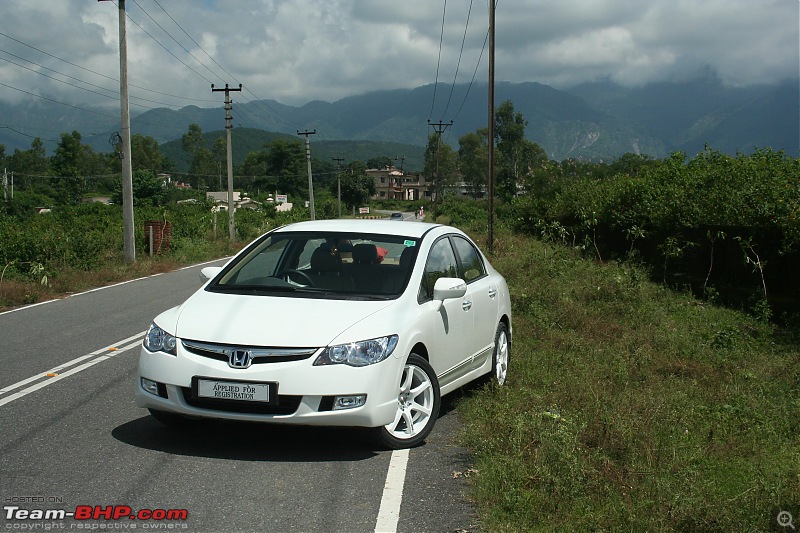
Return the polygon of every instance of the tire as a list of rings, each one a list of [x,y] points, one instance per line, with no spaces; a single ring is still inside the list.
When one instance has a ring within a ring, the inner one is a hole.
[[[425,359],[415,354],[411,354],[404,367],[398,386],[398,407],[394,420],[385,426],[374,428],[379,443],[390,449],[401,449],[414,447],[423,442],[432,430],[439,413],[441,401],[439,384],[433,369]]]
[[[154,409],[148,409],[152,417],[165,426],[177,428],[188,428],[194,425],[195,420],[173,413]]]
[[[502,386],[506,383],[508,375],[508,368],[510,357],[510,346],[511,348],[510,338],[505,324],[501,322],[497,328],[495,336],[495,346],[492,358],[492,381],[498,385]]]

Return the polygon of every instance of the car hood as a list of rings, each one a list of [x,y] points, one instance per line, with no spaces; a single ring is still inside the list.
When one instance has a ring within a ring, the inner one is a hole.
[[[163,314],[156,322],[163,328],[172,328],[178,338],[217,343],[254,346],[291,347],[323,347],[336,340],[340,334],[371,315],[391,305],[395,301],[339,300],[306,298],[223,294],[200,290],[191,297],[179,308]],[[341,340],[345,342],[360,340],[354,338]]]

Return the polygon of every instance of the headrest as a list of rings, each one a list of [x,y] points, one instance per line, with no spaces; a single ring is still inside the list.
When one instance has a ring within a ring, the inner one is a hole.
[[[408,267],[411,263],[414,256],[415,247],[407,247],[403,249],[403,250],[400,256],[399,265]]]
[[[318,272],[339,272],[341,269],[341,258],[338,254],[332,255],[330,251],[318,247],[312,254],[310,261],[311,269]]]
[[[377,248],[375,245],[366,243],[361,243],[353,246],[353,260],[355,263],[366,264],[373,264],[377,262],[378,256]]]

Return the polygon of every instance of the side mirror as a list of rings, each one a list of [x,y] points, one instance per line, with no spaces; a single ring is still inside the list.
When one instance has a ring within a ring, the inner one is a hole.
[[[465,281],[459,278],[441,277],[435,283],[433,293],[433,300],[436,305],[436,310],[439,310],[444,300],[463,297],[466,293],[467,289],[467,285]]]
[[[199,274],[199,278],[202,283],[205,283],[214,278],[222,269],[222,267],[204,267]]]

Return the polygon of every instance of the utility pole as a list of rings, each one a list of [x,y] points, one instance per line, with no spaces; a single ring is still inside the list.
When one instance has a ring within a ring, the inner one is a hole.
[[[134,216],[133,205],[132,176],[131,147],[130,120],[127,73],[126,15],[125,0],[118,0],[119,26],[120,72],[120,101],[122,158],[121,162],[122,174],[122,186],[124,258],[127,264],[132,264],[136,261],[135,250]]]
[[[488,251],[493,254],[494,228],[494,124],[495,121],[494,114],[495,58],[495,20],[496,0],[490,0],[489,5],[490,12],[489,17],[489,34],[490,32],[489,45],[488,106],[488,189]]]
[[[344,158],[340,157],[334,157],[331,159],[337,162],[337,182],[338,204],[338,217],[341,218],[341,164]]]
[[[403,163],[406,156],[402,155],[404,156],[396,156],[393,158],[395,162],[396,161],[400,160],[400,165],[401,177],[399,178],[400,182],[401,196],[402,194],[402,178]],[[392,180],[391,176],[389,179],[391,185],[391,178]],[[394,184],[397,185],[397,183]],[[402,196],[401,199],[403,199]]]
[[[234,217],[235,207],[233,197],[233,179],[232,156],[232,143],[231,138],[232,122],[232,102],[230,98],[230,91],[242,91],[242,86],[240,83],[238,89],[231,89],[226,82],[225,89],[215,89],[212,83],[212,92],[225,92],[226,129],[227,147],[227,154],[226,152],[227,166],[228,198],[228,216],[229,238],[231,241],[235,241],[235,228]]]
[[[313,189],[313,183],[311,165],[311,157],[309,136],[315,134],[316,134],[316,129],[312,131],[307,130],[303,132],[297,131],[297,135],[305,135],[305,146],[307,165],[309,196],[309,202],[311,221],[315,220],[315,213]]]
[[[441,135],[447,128],[453,124],[452,120],[448,123],[431,123],[429,118],[428,124],[433,127],[437,135],[436,162],[436,172],[434,198],[434,208],[433,221],[435,221],[438,216],[439,188],[440,183],[439,170],[439,150],[441,142]]]

